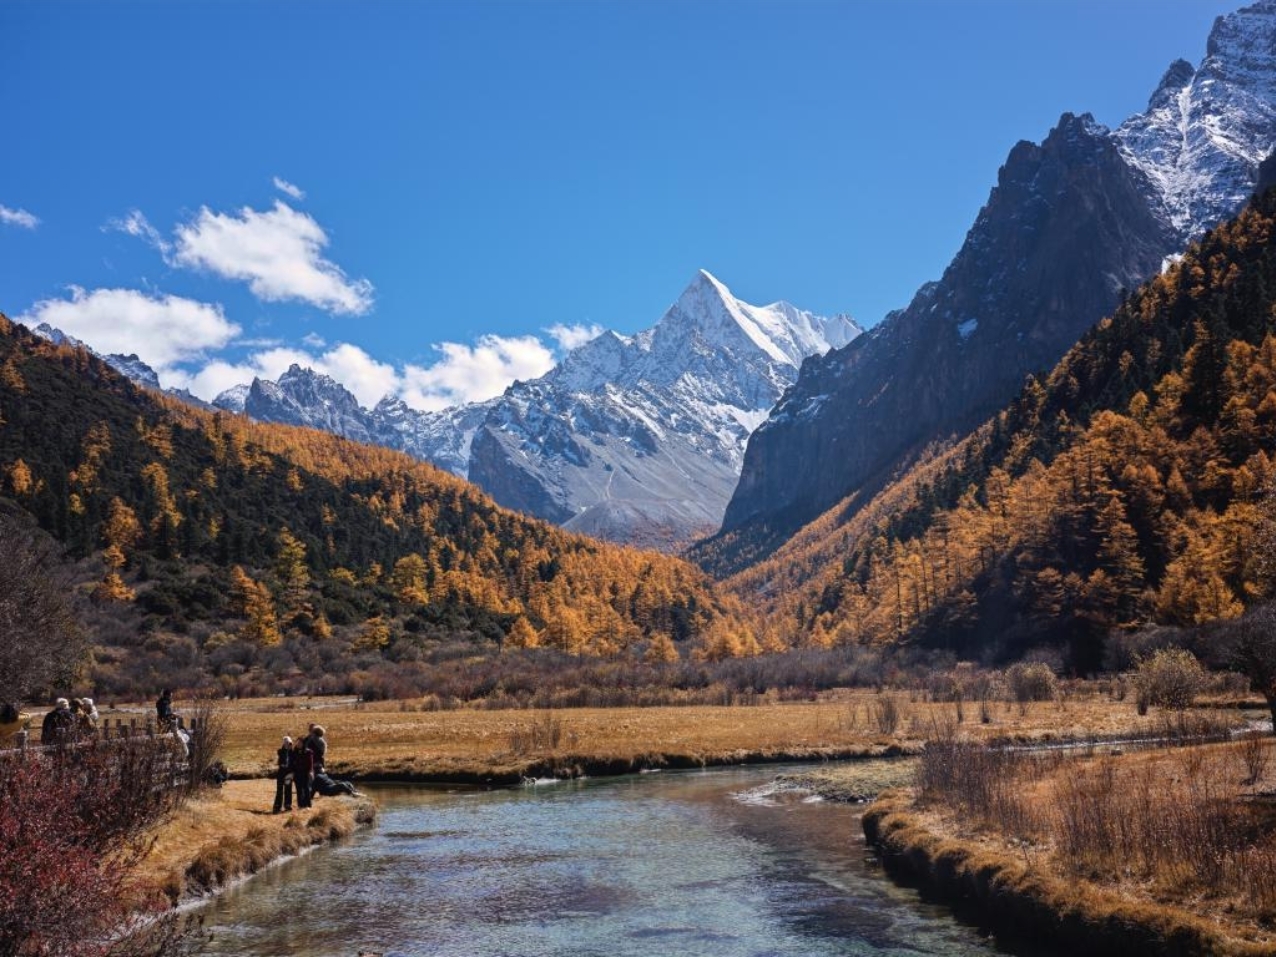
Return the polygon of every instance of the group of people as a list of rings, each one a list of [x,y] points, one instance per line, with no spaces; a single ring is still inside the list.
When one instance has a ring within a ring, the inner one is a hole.
[[[294,787],[296,791],[297,808],[311,808],[314,795],[331,796],[343,794],[354,796],[358,793],[350,782],[333,780],[325,771],[327,741],[324,727],[311,723],[306,736],[295,739],[285,735],[277,752],[276,779],[276,791],[273,808],[274,814],[292,810]]]
[[[99,712],[91,698],[58,698],[53,709],[46,714],[41,725],[41,744],[48,745],[58,744],[96,734],[99,728],[100,720]]]

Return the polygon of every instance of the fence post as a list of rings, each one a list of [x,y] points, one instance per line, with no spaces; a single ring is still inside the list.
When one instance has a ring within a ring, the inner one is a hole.
[[[18,750],[24,753],[27,751],[29,735],[27,729],[23,728],[15,734],[14,739]]]

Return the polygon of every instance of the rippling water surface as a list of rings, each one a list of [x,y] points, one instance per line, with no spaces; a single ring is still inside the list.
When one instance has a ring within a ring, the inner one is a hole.
[[[681,955],[775,955],[779,957],[892,954],[976,955],[994,952],[978,935],[884,878],[868,858],[855,809],[767,788],[777,768],[653,774],[485,792],[452,792],[423,788],[378,788],[383,813],[375,830],[277,867],[219,898],[204,911],[214,937],[207,954],[349,956],[366,951],[390,955],[598,955],[602,957]]]

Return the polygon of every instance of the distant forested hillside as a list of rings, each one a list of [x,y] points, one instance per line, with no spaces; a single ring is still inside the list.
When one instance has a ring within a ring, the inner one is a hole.
[[[1210,233],[1181,260],[1124,300],[1111,317],[1102,320],[1044,377],[1030,377],[1015,402],[971,435],[932,452],[867,504],[846,500],[801,531],[775,556],[728,580],[733,592],[766,610],[765,629],[816,646],[914,641],[990,658],[1010,658],[1039,643],[1067,649],[1073,666],[1086,670],[1099,666],[1105,634],[1147,623],[1190,625],[1239,615],[1247,605],[1273,596],[1276,575],[1276,259],[1276,193],[1267,192],[1232,222]]]
[[[136,387],[81,349],[55,345],[0,317],[0,492],[64,544],[78,569],[97,643],[97,675],[125,686],[175,676],[194,684],[213,675],[259,673],[321,675],[416,659],[439,642],[469,641],[520,647],[544,646],[579,655],[673,658],[702,636],[735,620],[696,568],[666,556],[602,544],[498,507],[477,489],[444,472],[387,450],[359,445],[313,430],[253,423],[240,416],[205,412]]]

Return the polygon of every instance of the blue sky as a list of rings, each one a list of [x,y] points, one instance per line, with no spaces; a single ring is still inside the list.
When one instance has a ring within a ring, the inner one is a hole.
[[[630,332],[652,325],[701,266],[754,304],[783,299],[822,313],[848,312],[870,325],[942,272],[977,213],[1014,141],[1042,138],[1063,110],[1088,111],[1111,126],[1140,109],[1171,59],[1201,60],[1212,18],[1239,5],[1201,0],[1041,0],[800,2],[244,3],[0,3],[5,58],[0,97],[6,144],[0,163],[0,310],[15,318],[49,318],[103,351],[135,351],[160,369],[166,385],[188,385],[201,395],[299,359],[338,375],[368,404],[389,390],[424,408],[496,393],[513,377],[535,376],[591,326]]]

